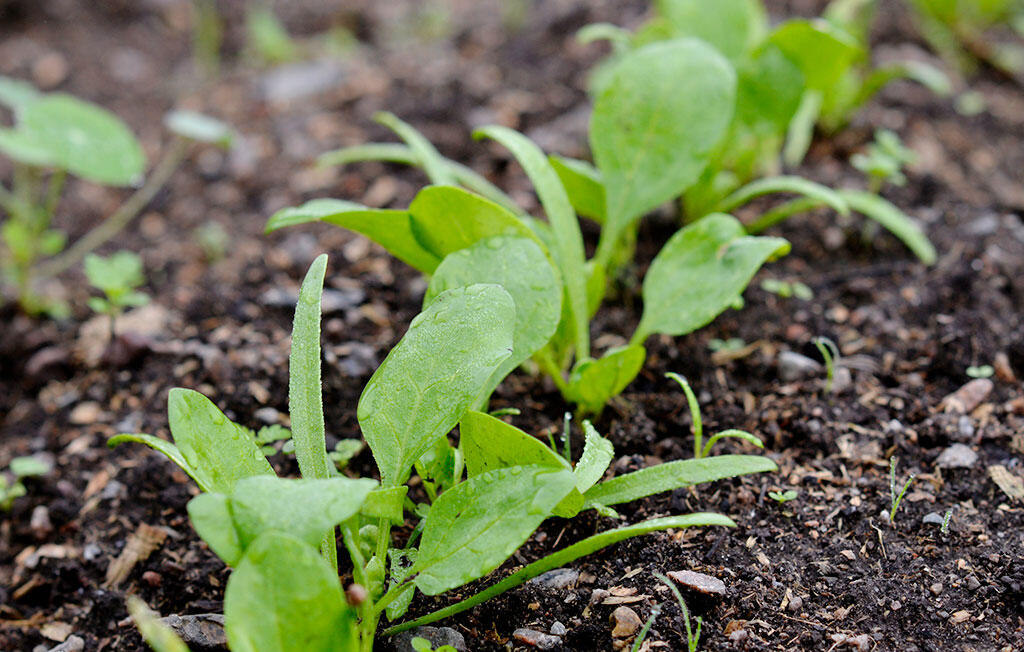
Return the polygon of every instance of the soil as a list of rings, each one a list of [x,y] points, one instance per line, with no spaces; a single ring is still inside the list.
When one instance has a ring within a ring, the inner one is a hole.
[[[242,137],[230,153],[199,148],[136,222],[106,251],[130,247],[145,258],[152,304],[120,326],[119,347],[107,350],[107,323],[80,310],[67,322],[32,320],[7,307],[0,309],[0,469],[17,455],[43,454],[57,470],[27,483],[29,494],[0,516],[0,650],[47,650],[74,632],[90,650],[144,650],[124,607],[124,594],[136,593],[163,615],[220,612],[228,571],[193,533],[185,512],[195,486],[162,457],[139,446],[108,450],[104,440],[121,431],[167,434],[165,404],[171,386],[191,387],[208,395],[232,418],[250,427],[287,422],[287,353],[293,302],[301,275],[317,253],[328,251],[334,304],[324,317],[325,401],[331,437],[358,437],[355,409],[361,387],[419,308],[425,282],[367,241],[332,228],[302,227],[263,237],[262,224],[275,209],[317,196],[335,196],[378,206],[405,206],[425,180],[417,171],[374,163],[316,170],[311,159],[335,147],[391,138],[370,120],[376,110],[391,110],[420,129],[447,155],[484,172],[535,213],[538,205],[522,173],[500,149],[471,141],[470,127],[495,121],[525,131],[549,151],[586,156],[585,73],[604,50],[574,42],[574,31],[595,20],[635,27],[647,3],[569,0],[539,3],[417,2],[279,3],[290,31],[309,40],[329,27],[345,27],[357,42],[345,55],[298,64],[284,79],[313,81],[310,94],[244,56],[239,28],[228,29],[223,69],[215,81],[201,82],[190,57],[187,2],[8,2],[0,3],[0,72],[102,103],[131,123],[153,161],[166,143],[159,119],[172,106],[201,109],[235,124]],[[969,117],[912,83],[892,83],[838,135],[817,140],[799,174],[830,185],[855,187],[860,177],[846,162],[881,126],[895,130],[919,156],[906,185],[885,195],[923,223],[941,255],[935,266],[923,266],[886,232],[864,239],[860,220],[841,221],[826,212],[797,218],[773,230],[793,242],[793,253],[764,269],[745,295],[745,307],[684,338],[653,337],[643,373],[594,424],[616,444],[615,473],[691,455],[690,414],[666,371],[682,372],[697,387],[708,431],[737,426],[761,435],[781,472],[717,483],[621,506],[626,521],[693,511],[728,513],[740,526],[656,534],[618,544],[571,565],[580,575],[566,588],[532,583],[441,623],[462,633],[470,650],[529,650],[515,629],[548,632],[557,621],[567,628],[558,650],[607,650],[628,648],[630,638],[612,638],[612,611],[626,605],[644,620],[660,605],[645,649],[685,650],[685,629],[678,607],[651,573],[693,569],[725,581],[724,597],[688,600],[703,621],[702,650],[1024,650],[1024,506],[994,481],[1000,467],[1021,479],[1024,430],[1024,89],[987,69],[961,87],[981,93],[987,110]],[[622,343],[640,314],[636,277],[676,226],[668,208],[643,223],[638,262],[592,327],[598,350]],[[549,383],[518,372],[500,388],[493,405],[519,408],[516,424],[536,433],[559,425],[567,406]],[[571,522],[552,518],[494,577],[616,523],[589,513]],[[783,380],[778,354],[790,350],[817,359],[811,339],[820,334],[838,342],[850,379],[826,393],[821,372]],[[126,193],[72,182],[58,220],[74,238],[108,213]],[[900,3],[887,2],[876,28],[877,59],[903,55],[929,58]],[[108,569],[134,535],[155,527],[167,537],[117,585],[106,584]],[[992,387],[961,414],[945,397],[968,383],[968,366],[993,365]],[[804,281],[815,293],[812,300],[783,299],[759,288],[767,277]],[[898,480],[917,475],[890,526],[889,458],[894,455]],[[230,234],[223,254],[203,251],[194,233],[213,222]],[[978,457],[964,468],[938,468],[936,459],[953,444],[966,444]],[[768,3],[774,18],[817,13],[820,2]],[[442,598],[417,598],[410,615],[422,614],[470,593],[469,587]],[[73,306],[84,306],[89,289],[72,273],[62,289]],[[712,339],[740,338],[751,345],[732,357],[709,350]],[[922,517],[954,510],[948,533]],[[352,472],[373,472],[367,452],[352,460]],[[294,461],[279,455],[272,458],[281,473],[295,473]],[[767,492],[790,489],[799,496],[780,505]],[[741,444],[725,443],[719,452],[751,452]]]

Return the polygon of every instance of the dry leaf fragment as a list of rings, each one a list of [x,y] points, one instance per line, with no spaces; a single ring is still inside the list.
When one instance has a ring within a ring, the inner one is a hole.
[[[135,565],[149,557],[163,542],[168,534],[163,530],[141,522],[136,530],[129,538],[122,552],[109,566],[103,588],[111,588],[116,586],[126,579]]]
[[[65,641],[70,636],[73,631],[72,626],[66,622],[55,621],[43,625],[40,629],[40,634],[47,639],[61,643]]]
[[[949,618],[949,623],[955,625],[965,622],[971,618],[970,612],[966,610],[960,610],[953,613]]]
[[[999,465],[993,465],[988,468],[989,475],[992,479],[1006,495],[1012,499],[1024,499],[1024,482],[1017,476],[1008,470],[1005,466]]]

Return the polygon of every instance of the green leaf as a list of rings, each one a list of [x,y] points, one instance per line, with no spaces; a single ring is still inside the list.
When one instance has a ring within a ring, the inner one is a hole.
[[[608,468],[613,458],[614,452],[611,442],[600,435],[589,421],[583,420],[583,426],[585,437],[585,444],[583,453],[574,470],[576,478],[576,487],[579,492],[586,492],[601,479]]]
[[[760,236],[747,236],[742,224],[731,215],[711,214],[677,231],[669,240],[652,262],[643,283],[644,312],[632,341],[641,344],[652,332],[677,336],[691,332],[707,324],[737,301],[755,273],[767,259],[788,253],[790,246],[786,239]]]
[[[507,375],[547,343],[554,334],[561,316],[563,291],[556,270],[534,238],[515,236],[492,236],[447,256],[437,268],[424,298],[424,305],[428,305],[439,294],[450,289],[478,283],[500,284],[511,296],[515,303],[515,322],[513,334],[513,353],[494,372],[484,393],[486,398]]]
[[[715,0],[711,2],[704,0],[658,0],[658,14],[667,19],[675,35],[695,37],[707,42],[731,60],[739,60],[764,37],[767,21],[764,8],[759,0]]]
[[[590,144],[606,190],[607,218],[597,257],[600,264],[607,265],[623,233],[633,221],[663,203],[678,196],[698,179],[709,160],[712,151],[725,134],[732,118],[735,99],[736,75],[730,63],[710,46],[698,40],[686,38],[651,44],[625,54],[609,73],[609,82],[596,100],[590,126]]]
[[[413,567],[418,556],[418,550],[414,548],[402,550],[390,547],[388,554],[390,560],[389,571],[389,588],[405,581]],[[395,620],[405,614],[414,596],[415,590],[415,584],[409,583],[394,600],[387,605],[386,612],[389,620]]]
[[[360,514],[370,519],[385,519],[394,525],[401,525],[404,521],[404,503],[408,490],[407,485],[387,488],[377,488],[369,493],[360,509]]]
[[[54,165],[84,179],[108,185],[121,186],[137,184],[144,173],[145,159],[140,144],[125,124],[113,114],[98,106],[64,94],[51,94],[27,105],[20,111],[17,129],[39,147],[49,153]]]
[[[297,207],[289,207],[276,212],[267,222],[265,232],[269,233],[283,227],[317,221],[327,222],[359,233],[381,245],[397,258],[424,273],[432,273],[441,260],[422,246],[413,234],[410,214],[406,210],[374,209],[351,202],[333,199],[315,199]]]
[[[236,566],[246,550],[240,539],[231,512],[230,497],[220,493],[203,493],[188,501],[187,510],[194,529],[220,559],[230,566]]]
[[[594,486],[585,493],[588,508],[598,504],[607,506],[626,502],[679,488],[752,473],[773,471],[777,470],[776,464],[768,457],[744,455],[720,455],[711,457],[673,461],[647,468],[620,476]]]
[[[839,195],[856,211],[877,222],[901,240],[926,265],[934,264],[937,259],[936,250],[921,228],[908,216],[890,202],[877,195],[863,191],[846,189],[838,191]]]
[[[800,67],[809,90],[816,90],[828,95],[835,90],[841,78],[855,62],[866,55],[857,41],[843,30],[823,20],[794,19],[786,22],[776,28],[769,38],[769,42],[777,46],[790,59]]]
[[[202,491],[207,491],[211,490],[205,483],[205,475],[199,472],[188,463],[177,446],[173,443],[152,435],[141,433],[131,434],[123,433],[110,438],[107,443],[109,447],[113,448],[124,443],[139,443],[144,444],[166,456],[196,481]]]
[[[658,518],[596,534],[528,565],[488,588],[455,604],[422,617],[388,628],[383,634],[387,636],[452,616],[482,603],[552,569],[561,567],[579,558],[626,539],[661,530],[713,525],[735,527],[735,522],[723,515],[711,513],[695,513],[686,515]]]
[[[460,423],[460,441],[465,457],[468,476],[473,477],[497,469],[521,465],[533,465],[546,466],[555,469],[571,470],[570,464],[547,445],[518,428],[485,413],[470,410],[464,414]]]
[[[354,610],[346,604],[336,572],[316,552],[314,547],[291,536],[280,532],[266,532],[250,546],[237,569],[229,579],[224,600],[224,609],[228,642],[232,652],[333,652],[358,649],[358,635]]]
[[[327,454],[321,384],[321,345],[320,341],[321,299],[327,263],[327,254],[320,254],[312,263],[304,279],[300,290],[294,318],[289,366],[289,410],[292,422],[291,427],[296,456],[302,476],[306,478],[331,478],[334,474],[334,466]]]
[[[181,388],[175,388],[170,391],[168,402],[169,423],[175,444],[187,466],[182,468],[192,469],[192,476],[204,491],[230,494],[238,480],[259,475],[274,475],[273,469],[249,433],[229,420],[211,401],[198,392]]]
[[[840,194],[828,187],[798,176],[773,176],[759,179],[743,186],[721,201],[716,208],[716,212],[727,213],[759,196],[776,193],[792,193],[816,199],[829,206],[842,215],[849,215],[849,207]]]
[[[537,145],[518,132],[501,126],[491,126],[474,131],[474,138],[490,138],[497,141],[511,152],[531,180],[548,217],[554,237],[554,247],[551,252],[557,262],[568,297],[568,311],[571,316],[573,340],[576,346],[576,355],[582,358],[589,356],[589,339],[586,286],[584,270],[585,255],[579,223],[562,183],[551,164]]]
[[[517,466],[487,472],[473,477],[447,491],[438,498],[425,519],[418,560],[413,568],[416,586],[426,595],[435,595],[486,575],[507,559],[534,531],[556,506],[574,487],[574,475],[565,469],[560,471],[544,466]]]
[[[737,81],[736,122],[755,134],[784,134],[793,116],[799,107],[804,88],[804,77],[799,67],[784,55],[778,47],[766,43],[749,58],[737,63]]]
[[[433,184],[444,185],[455,185],[455,179],[444,159],[432,144],[423,135],[410,125],[389,112],[379,112],[374,116],[374,120],[395,132],[411,149],[422,167]]]
[[[189,652],[188,648],[172,629],[161,621],[158,614],[152,612],[141,599],[133,595],[129,595],[126,600],[128,611],[145,642],[156,652]]]
[[[42,97],[42,94],[31,84],[22,80],[4,76],[0,76],[0,104],[12,110],[17,110]]]
[[[601,359],[588,359],[581,362],[574,368],[570,377],[566,397],[579,404],[584,411],[597,414],[610,399],[620,394],[638,374],[646,357],[646,352],[642,344],[633,344],[628,346],[609,349]]]
[[[50,167],[56,165],[57,161],[49,149],[43,144],[39,142],[31,135],[22,130],[8,129],[0,129],[0,151],[16,162],[35,167]]]
[[[119,251],[108,257],[102,257],[95,254],[88,254],[83,261],[84,270],[89,283],[109,295],[121,291],[136,287],[144,283],[145,279],[142,260],[137,254],[129,251]]]
[[[604,223],[606,214],[605,201],[605,191],[600,172],[588,162],[552,154],[548,158],[559,177],[573,207],[577,214],[592,219],[600,224]]]
[[[48,462],[34,456],[20,456],[11,459],[8,470],[17,479],[44,475],[48,473],[52,470],[52,465]]]
[[[376,459],[385,487],[404,484],[412,464],[440,438],[446,435],[481,394],[496,368],[512,353],[515,303],[505,290],[495,285],[474,285],[442,293],[412,322],[406,334],[390,353],[367,384],[360,399],[357,414],[364,436]]]
[[[164,125],[168,130],[177,135],[196,142],[212,144],[225,148],[230,147],[235,136],[234,130],[224,122],[200,113],[184,110],[176,110],[168,113],[164,119]]]
[[[429,186],[419,191],[409,207],[412,233],[421,246],[439,259],[443,259],[450,254],[470,246],[487,237],[502,235],[513,235],[537,240],[531,230],[515,215],[499,205],[475,194],[454,186]]]

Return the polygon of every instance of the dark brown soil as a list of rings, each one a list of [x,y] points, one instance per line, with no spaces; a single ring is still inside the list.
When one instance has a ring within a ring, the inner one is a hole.
[[[452,1],[445,34],[424,34],[424,3],[290,3],[281,13],[300,36],[343,25],[359,39],[322,92],[288,102],[268,98],[269,75],[239,58],[239,30],[229,30],[223,76],[200,86],[189,59],[188,2],[91,3],[0,1],[0,71],[100,102],[128,120],[154,161],[165,138],[159,126],[163,112],[177,105],[207,111],[236,125],[243,137],[231,154],[200,150],[115,245],[142,252],[153,298],[124,355],[103,361],[105,324],[81,311],[67,323],[36,321],[0,308],[0,469],[18,454],[51,455],[57,470],[28,484],[29,494],[0,516],[0,650],[47,650],[71,632],[86,639],[86,650],[142,650],[122,598],[134,591],[163,615],[219,612],[228,571],[192,532],[184,507],[197,488],[165,459],[138,446],[108,451],[105,439],[121,430],[166,434],[165,396],[174,385],[201,390],[242,424],[286,423],[291,296],[312,257],[328,251],[337,306],[325,316],[325,401],[331,437],[358,437],[355,409],[361,387],[420,306],[425,283],[378,248],[336,229],[309,227],[263,237],[262,222],[277,208],[316,196],[336,196],[378,206],[404,206],[424,180],[418,172],[376,163],[322,171],[308,165],[317,154],[339,146],[389,138],[369,117],[389,109],[424,131],[444,153],[487,174],[532,210],[537,204],[520,170],[498,149],[472,142],[470,127],[496,121],[528,132],[548,150],[585,156],[585,72],[602,51],[575,43],[575,29],[600,19],[635,26],[646,3],[566,0],[529,4],[520,24],[501,2]],[[793,242],[793,253],[758,276],[801,280],[814,290],[813,300],[781,299],[752,284],[745,305],[685,339],[653,338],[645,371],[596,423],[617,446],[616,473],[692,454],[686,402],[664,372],[684,373],[699,391],[707,429],[745,428],[763,437],[781,472],[705,486],[622,506],[626,521],[699,510],[730,514],[740,527],[657,534],[619,544],[576,563],[581,578],[567,589],[529,585],[442,623],[463,633],[470,650],[528,649],[512,635],[518,627],[547,632],[556,621],[565,625],[564,650],[620,650],[628,640],[613,640],[604,589],[645,618],[662,604],[645,649],[686,649],[680,610],[650,573],[690,569],[716,576],[728,585],[725,598],[690,604],[704,619],[703,650],[1024,650],[1024,508],[991,479],[993,465],[1024,476],[1024,90],[987,70],[968,85],[984,96],[988,110],[970,118],[911,83],[892,84],[838,136],[817,142],[799,173],[827,184],[855,187],[860,181],[846,161],[880,125],[895,130],[920,156],[905,187],[887,190],[888,197],[924,223],[941,256],[936,266],[923,267],[888,233],[863,242],[860,221],[842,223],[826,213],[796,218],[775,231]],[[593,326],[599,349],[620,344],[638,318],[637,275],[676,226],[667,212],[644,223],[640,262]],[[517,374],[500,389],[494,405],[520,408],[517,424],[535,432],[559,424],[566,405],[548,383]],[[820,374],[781,381],[777,354],[788,349],[816,358],[815,335],[831,336],[854,369],[849,386],[827,395]],[[496,576],[616,523],[589,514],[568,522],[552,518]],[[109,212],[123,193],[72,183],[59,220],[75,236]],[[108,567],[142,523],[162,528],[169,536],[117,586],[103,587]],[[899,5],[889,2],[877,28],[878,57],[924,53]],[[994,388],[966,416],[947,410],[942,399],[968,382],[967,366],[995,364]],[[881,514],[889,506],[888,459],[896,455],[900,479],[917,474],[892,528]],[[212,221],[231,234],[225,258],[207,261],[193,231]],[[968,469],[938,469],[935,459],[953,443],[967,443],[979,456]],[[712,355],[709,342],[734,336],[752,344],[746,355],[729,361]],[[775,17],[812,13],[819,3],[770,3]],[[447,597],[414,602],[414,616],[468,594],[468,589]],[[71,274],[66,287],[72,304],[83,307],[87,288]],[[955,508],[948,535],[921,518]],[[796,489],[798,499],[779,505],[766,495],[774,489]],[[365,452],[352,463],[355,472],[372,472]],[[33,514],[44,511],[50,527],[31,527]],[[277,456],[279,470],[295,472],[293,461]]]

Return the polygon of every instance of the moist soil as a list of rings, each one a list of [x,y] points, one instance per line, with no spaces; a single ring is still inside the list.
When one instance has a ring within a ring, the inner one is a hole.
[[[329,438],[359,437],[354,411],[362,387],[420,307],[425,281],[361,237],[314,225],[262,236],[262,223],[279,207],[327,195],[384,207],[405,206],[425,180],[418,171],[373,163],[317,170],[315,155],[345,145],[392,138],[370,119],[377,110],[391,110],[430,136],[444,154],[475,167],[536,213],[540,210],[524,176],[501,149],[470,140],[472,126],[498,122],[525,131],[549,151],[586,157],[586,71],[605,50],[575,43],[573,32],[592,21],[636,26],[647,8],[640,2],[448,3],[280,3],[280,15],[308,49],[308,58],[286,69],[258,67],[244,51],[238,27],[227,30],[221,74],[212,81],[197,74],[190,55],[187,2],[9,2],[0,3],[0,72],[99,102],[128,120],[154,161],[166,143],[160,116],[173,106],[202,110],[231,122],[242,134],[231,153],[199,148],[137,221],[104,252],[126,247],[143,254],[153,303],[118,323],[120,338],[110,347],[107,322],[80,310],[68,321],[32,320],[5,306],[0,337],[0,469],[17,455],[41,454],[54,462],[55,472],[27,482],[28,494],[0,517],[0,651],[46,650],[75,633],[89,650],[144,650],[124,607],[124,595],[135,592],[163,616],[220,612],[228,571],[192,531],[184,507],[198,489],[166,459],[138,445],[109,450],[104,441],[119,431],[167,434],[167,390],[180,385],[206,393],[232,418],[250,427],[287,422],[287,357],[293,305],[301,275],[316,254],[331,254],[324,322],[325,398]],[[781,471],[673,492],[621,507],[625,521],[695,511],[728,513],[739,526],[659,533],[621,543],[572,564],[571,583],[534,582],[439,624],[461,632],[469,650],[529,650],[521,629],[565,631],[552,650],[627,649],[633,639],[612,637],[614,610],[628,606],[643,620],[660,608],[643,649],[685,650],[685,625],[671,595],[651,574],[691,569],[723,580],[726,594],[712,598],[686,593],[692,612],[703,618],[702,650],[1024,650],[1024,508],[1000,474],[1024,476],[1024,89],[990,70],[960,84],[984,98],[985,110],[971,117],[911,83],[892,83],[837,136],[818,139],[798,173],[833,186],[858,187],[861,181],[846,159],[870,141],[874,127],[891,128],[919,155],[906,184],[885,194],[923,224],[941,255],[933,267],[919,264],[894,238],[824,212],[796,218],[773,230],[793,242],[792,254],[765,267],[745,295],[745,305],[691,336],[651,338],[645,371],[594,423],[616,446],[614,474],[692,455],[689,411],[666,371],[683,373],[697,389],[708,431],[736,427],[758,434]],[[636,267],[626,271],[592,329],[598,351],[623,343],[640,316],[637,278],[678,224],[669,206],[643,224]],[[528,563],[618,522],[589,513],[570,522],[552,518],[491,578],[443,597],[416,599],[409,615],[427,614]],[[567,407],[550,383],[518,372],[501,386],[492,406],[519,408],[515,424],[538,435],[559,427]],[[76,237],[116,206],[125,193],[73,182],[59,212],[59,225]],[[884,2],[874,37],[879,61],[898,55],[929,59],[901,5]],[[823,370],[790,373],[783,351],[820,359],[811,340],[820,334],[835,340],[843,354],[833,391],[825,391]],[[108,571],[132,537],[156,531],[161,544],[112,583]],[[968,383],[967,367],[993,364],[992,382],[960,409],[945,398]],[[814,291],[812,300],[782,299],[759,288],[765,277],[802,281]],[[890,526],[889,459],[898,458],[897,480],[916,477]],[[316,34],[343,27],[353,38],[344,53],[327,57]],[[939,468],[937,458],[956,443],[977,454],[961,468]],[[769,3],[774,19],[816,13],[817,2]],[[197,228],[217,223],[228,236],[222,251],[200,245]],[[73,306],[85,306],[84,279],[69,274],[62,289]],[[742,339],[740,351],[713,353],[712,340]],[[350,463],[350,473],[373,474],[366,450]],[[948,532],[923,517],[954,509]],[[293,458],[273,456],[278,472],[296,474]],[[798,498],[779,504],[767,492],[793,489]],[[742,443],[725,443],[718,452],[753,452]]]

